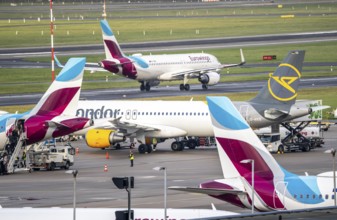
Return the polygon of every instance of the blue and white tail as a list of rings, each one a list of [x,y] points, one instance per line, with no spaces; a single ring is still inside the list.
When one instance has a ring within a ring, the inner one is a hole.
[[[107,21],[105,20],[101,20],[100,23],[102,31],[103,36],[103,40],[106,58],[107,59],[118,59],[124,57],[125,57],[118,43],[116,38]]]
[[[85,58],[71,58],[66,64],[55,80],[52,83],[48,89],[42,97],[38,103],[31,111],[28,115],[46,115],[44,114],[53,115],[75,115],[80,94],[81,86],[82,85],[83,73],[86,60]]]
[[[230,100],[226,97],[207,97],[207,100],[210,112],[219,155],[224,176],[225,179],[238,178],[243,180],[243,184],[251,186],[252,182],[251,164],[242,163],[241,161],[249,159],[254,160],[255,166],[254,172],[255,178],[255,187],[256,193],[259,197],[262,204],[271,209],[282,208],[283,206],[279,199],[273,197],[275,190],[274,179],[283,179],[284,175],[285,175],[282,169],[265,147],[250,127],[246,122]]]

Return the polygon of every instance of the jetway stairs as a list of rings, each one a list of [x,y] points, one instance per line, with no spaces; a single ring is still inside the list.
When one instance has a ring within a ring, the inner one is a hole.
[[[17,158],[22,158],[18,156],[21,155],[25,148],[25,136],[23,132],[21,135],[20,135],[14,150],[8,162],[7,167],[7,173],[13,173],[15,168],[15,167],[17,161],[18,163]]]

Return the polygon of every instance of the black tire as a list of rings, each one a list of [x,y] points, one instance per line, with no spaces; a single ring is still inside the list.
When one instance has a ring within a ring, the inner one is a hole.
[[[33,171],[39,171],[41,169],[39,168],[32,168]]]
[[[121,149],[121,145],[120,144],[116,144],[115,148],[118,150]]]
[[[138,148],[138,152],[141,154],[145,154],[147,151],[147,146],[144,144],[140,144]]]
[[[180,88],[179,86],[180,90],[180,91],[184,91],[185,89],[184,84],[180,84]]]
[[[181,151],[181,147],[182,149],[181,144],[181,143],[176,141],[174,142],[172,142],[171,147],[172,150],[175,151]]]
[[[179,149],[177,150],[182,151],[185,149],[185,145],[180,142],[177,143],[180,143]]]
[[[309,144],[306,144],[302,149],[303,152],[309,152],[310,151],[310,147]]]
[[[280,154],[284,154],[284,146],[282,145],[281,144],[278,148],[278,149],[277,153]]]
[[[151,145],[147,145],[147,153],[151,153],[153,150],[152,146]]]
[[[55,170],[56,166],[57,165],[53,162],[52,161],[49,165],[49,169],[47,169],[51,171]]]
[[[196,147],[196,142],[194,140],[190,140],[189,139],[188,144],[189,149],[195,149]]]
[[[190,90],[190,85],[189,84],[185,84],[184,87],[185,90],[188,91]]]
[[[70,163],[71,162],[67,161],[64,167],[65,170],[68,170],[70,167]]]
[[[150,91],[151,87],[149,84],[146,84],[145,86],[145,90],[148,91]]]

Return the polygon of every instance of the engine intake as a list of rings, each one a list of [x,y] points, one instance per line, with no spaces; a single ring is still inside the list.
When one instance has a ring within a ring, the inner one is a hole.
[[[213,85],[217,84],[220,80],[220,75],[216,72],[208,72],[203,74],[202,73],[199,77],[199,81],[203,84],[208,85]]]
[[[85,138],[88,146],[94,148],[106,148],[116,143],[125,141],[126,138],[124,134],[122,133],[110,130],[96,129],[92,129],[88,131]]]

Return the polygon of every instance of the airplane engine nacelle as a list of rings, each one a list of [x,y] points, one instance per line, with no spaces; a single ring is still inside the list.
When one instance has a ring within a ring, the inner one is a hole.
[[[220,75],[216,72],[206,72],[208,73],[201,74],[199,78],[199,80],[202,84],[213,85],[217,84],[220,80]]]
[[[123,133],[119,133],[111,130],[95,129],[92,129],[88,131],[85,137],[87,145],[90,147],[95,148],[106,148],[116,143],[125,141],[126,138],[124,134]]]

